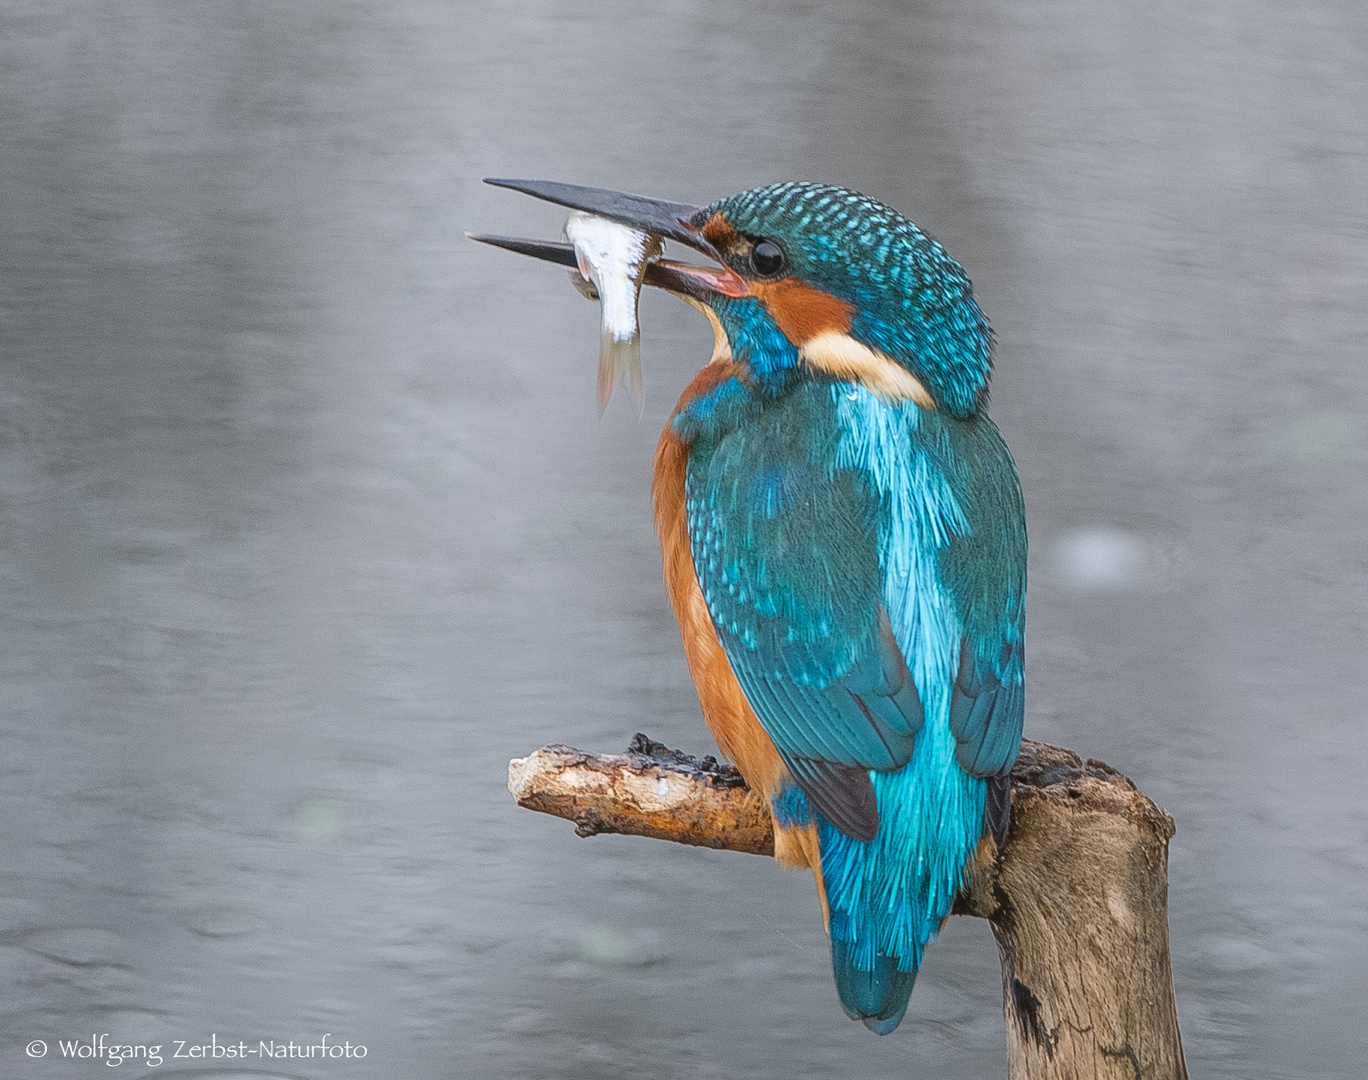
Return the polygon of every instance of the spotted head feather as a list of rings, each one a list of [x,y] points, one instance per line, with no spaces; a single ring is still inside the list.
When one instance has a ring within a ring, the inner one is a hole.
[[[992,332],[963,269],[931,236],[901,214],[870,197],[843,187],[801,182],[789,182],[752,189],[715,202],[698,213],[693,221],[711,236],[724,258],[739,264],[758,241],[767,240],[784,250],[787,276],[847,307],[850,337],[899,363],[927,388],[937,407],[955,416],[969,416],[985,406],[991,369]],[[735,266],[744,275],[751,268]]]

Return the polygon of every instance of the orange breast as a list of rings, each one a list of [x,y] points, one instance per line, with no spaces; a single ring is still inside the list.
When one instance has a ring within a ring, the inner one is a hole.
[[[716,634],[693,566],[687,530],[685,502],[685,477],[689,448],[673,435],[667,423],[656,452],[652,490],[655,524],[662,550],[666,590],[678,621],[686,658],[705,719],[723,754],[736,764],[755,795],[768,801],[791,778],[774,744],[753,713],[737,681]],[[781,829],[776,824],[776,857],[787,866],[813,866],[822,890],[816,828]],[[702,369],[681,395],[676,412],[738,372],[739,364],[719,360]]]

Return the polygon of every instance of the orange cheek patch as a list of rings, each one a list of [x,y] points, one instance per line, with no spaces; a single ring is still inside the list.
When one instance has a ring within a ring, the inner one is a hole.
[[[853,306],[794,278],[787,278],[773,282],[749,281],[751,291],[765,306],[770,315],[790,342],[799,347],[809,340],[822,334],[834,332],[844,334],[849,332],[854,311]]]
[[[775,281],[756,280],[747,275],[745,281],[750,293],[761,301],[782,332],[796,348],[811,339],[825,333],[848,333],[854,311],[853,306],[794,277],[783,278]],[[736,258],[747,257],[753,242],[737,230],[721,213],[715,213],[702,227],[701,231],[709,242],[719,251]]]

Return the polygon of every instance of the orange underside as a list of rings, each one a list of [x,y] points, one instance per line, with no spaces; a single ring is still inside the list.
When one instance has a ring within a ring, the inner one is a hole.
[[[655,523],[662,550],[666,590],[678,620],[685,654],[706,722],[724,756],[736,764],[753,792],[767,802],[790,778],[774,744],[753,713],[739,685],[719,641],[700,588],[690,552],[685,509],[685,472],[689,448],[673,436],[667,423],[656,452],[652,490]],[[775,822],[776,856],[784,865],[813,867],[826,915],[816,828],[782,828]],[[738,372],[738,365],[725,361],[709,364],[693,379],[680,398],[675,412]]]

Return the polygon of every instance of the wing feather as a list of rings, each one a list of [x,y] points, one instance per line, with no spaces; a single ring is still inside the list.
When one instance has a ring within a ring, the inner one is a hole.
[[[825,817],[850,836],[868,839],[878,831],[878,812],[868,770],[894,771],[909,761],[924,716],[917,688],[882,604],[884,577],[878,548],[881,516],[887,512],[878,492],[857,469],[838,468],[829,386],[798,388],[783,401],[722,436],[713,445],[691,449],[686,487],[687,519],[695,570],[721,643],[744,693],[802,790]]]
[[[919,490],[889,493],[890,474],[915,486],[916,469],[880,461],[863,467],[838,445],[844,431],[833,414],[833,387],[815,382],[794,389],[691,447],[685,490],[690,547],[698,580],[718,637],[746,697],[797,783],[820,812],[847,835],[867,840],[879,827],[870,770],[892,772],[908,763],[924,720],[925,687],[919,690],[885,604],[909,610],[914,602],[895,590],[934,587],[939,594],[924,606],[946,620],[944,632],[963,633],[957,670],[947,670],[938,697],[948,691],[950,724],[960,765],[975,776],[1003,776],[1014,761],[1022,732],[1021,637],[1024,607],[1025,525],[1012,461],[990,420],[940,421],[933,435],[921,434],[927,458],[917,466],[940,469],[964,510],[962,526],[941,534],[918,558],[935,559],[931,572],[893,581],[889,575],[890,517],[898,497],[916,502]],[[898,445],[913,453],[907,434]]]

